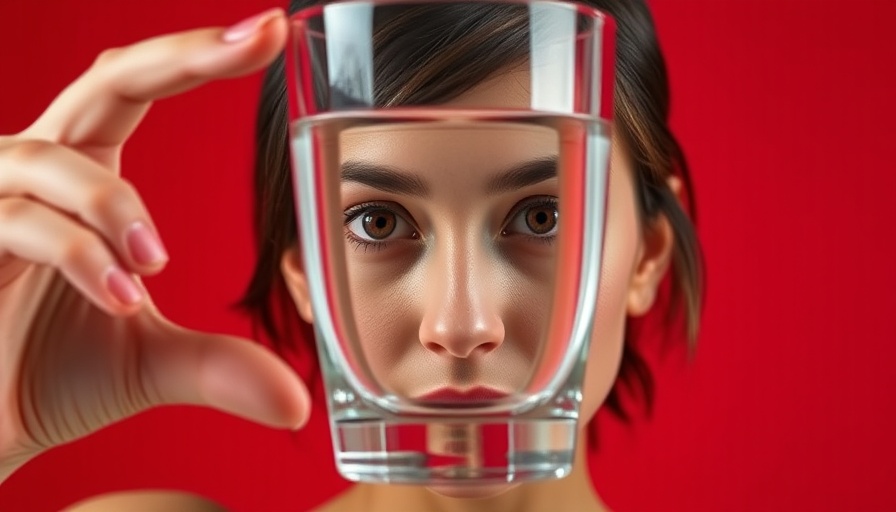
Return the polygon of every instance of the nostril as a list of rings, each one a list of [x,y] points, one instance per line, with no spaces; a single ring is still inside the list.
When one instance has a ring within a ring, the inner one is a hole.
[[[497,349],[502,343],[503,339],[503,335],[498,338],[491,336],[479,336],[468,333],[466,335],[455,333],[440,333],[441,335],[435,336],[421,337],[420,342],[426,349],[437,355],[448,355],[455,358],[467,358],[477,355],[485,355]]]
[[[423,346],[428,350],[434,353],[439,355],[443,355],[448,352],[447,349],[438,343],[429,341],[423,341]]]
[[[473,350],[473,352],[478,352],[482,354],[486,354],[491,352],[497,349],[502,343],[496,342],[484,342],[476,346]]]

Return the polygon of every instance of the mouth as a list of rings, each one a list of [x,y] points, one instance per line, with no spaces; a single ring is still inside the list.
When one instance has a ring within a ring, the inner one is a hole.
[[[496,389],[483,386],[472,387],[474,388],[462,389],[448,387],[440,388],[415,398],[419,401],[424,402],[430,405],[453,407],[465,407],[485,405],[491,402],[508,396],[508,393]]]

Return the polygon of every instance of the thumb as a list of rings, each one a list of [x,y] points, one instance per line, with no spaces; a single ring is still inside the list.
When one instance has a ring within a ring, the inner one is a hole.
[[[168,323],[154,335],[146,339],[141,367],[141,380],[154,405],[173,404],[190,404],[210,407],[272,427],[298,429],[306,423],[310,413],[310,398],[306,387],[288,365],[268,349],[253,341],[231,336],[210,334],[190,330]]]

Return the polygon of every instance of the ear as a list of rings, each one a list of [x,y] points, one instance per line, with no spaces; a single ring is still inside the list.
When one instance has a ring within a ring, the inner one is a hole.
[[[313,323],[313,315],[307,277],[302,264],[301,252],[296,244],[283,252],[281,259],[281,270],[288,289],[295,303],[300,316],[308,323]]]
[[[627,313],[631,316],[641,316],[648,312],[652,306],[656,298],[658,288],[670,265],[674,246],[674,234],[671,224],[664,214],[660,214],[646,225],[642,237],[635,269],[630,282],[627,306]],[[679,197],[682,185],[679,178],[672,176],[667,179],[667,184],[675,196]]]

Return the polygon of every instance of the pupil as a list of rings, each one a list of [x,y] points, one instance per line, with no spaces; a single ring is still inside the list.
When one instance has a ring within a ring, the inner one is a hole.
[[[546,207],[531,208],[526,215],[526,219],[527,227],[534,233],[540,235],[546,234],[553,230],[557,222],[557,212],[556,208]]]
[[[365,215],[363,221],[363,228],[366,234],[373,239],[379,240],[384,239],[391,235],[396,226],[396,219],[394,213],[387,211],[376,211]]]

